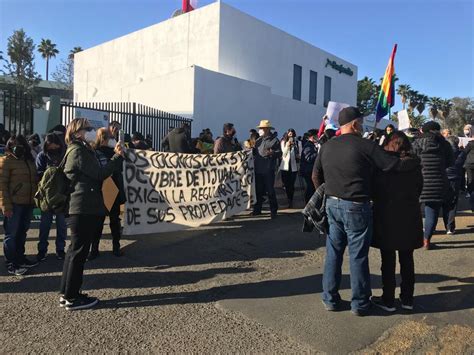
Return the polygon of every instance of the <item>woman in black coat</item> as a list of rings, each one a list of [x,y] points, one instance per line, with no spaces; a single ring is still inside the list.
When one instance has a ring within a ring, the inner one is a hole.
[[[423,225],[419,199],[423,186],[423,180],[419,158],[410,154],[411,146],[407,136],[401,132],[393,132],[383,149],[403,159],[410,159],[418,162],[411,171],[399,172],[377,173],[374,195],[374,230],[372,246],[381,250],[383,293],[382,297],[372,297],[373,304],[391,313],[397,309],[394,307],[396,282],[395,274],[396,266],[396,250],[398,253],[402,280],[401,285],[400,301],[403,309],[412,310],[415,279],[413,250],[423,246]]]

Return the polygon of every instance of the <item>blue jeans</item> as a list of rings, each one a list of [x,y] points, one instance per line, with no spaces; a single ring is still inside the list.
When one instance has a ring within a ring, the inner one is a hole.
[[[440,209],[442,205],[440,202],[425,202],[424,213],[425,211],[424,240],[431,240],[433,234],[436,228],[438,221]]]
[[[350,201],[327,198],[326,208],[329,224],[329,231],[326,243],[326,254],[325,267],[323,275],[323,301],[330,306],[337,307],[341,300],[339,290],[341,281],[343,257],[346,245],[349,249],[350,267],[350,277],[352,293],[351,310],[367,310],[370,306],[371,287],[368,255],[373,233],[373,212],[370,202],[359,203]]]
[[[3,243],[4,253],[7,264],[12,264],[17,265],[22,263],[25,258],[25,244],[27,235],[33,214],[33,205],[19,205],[13,204],[13,214],[11,218],[4,217],[4,227],[5,235]]]
[[[38,253],[47,254],[49,233],[51,228],[54,213],[50,212],[42,212],[41,215],[39,239],[38,248]],[[56,214],[56,228],[57,232],[56,239],[56,252],[64,251],[67,234],[67,228],[64,214]]]

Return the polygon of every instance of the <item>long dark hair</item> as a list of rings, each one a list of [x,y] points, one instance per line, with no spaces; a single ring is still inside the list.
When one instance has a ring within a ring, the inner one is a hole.
[[[62,149],[63,144],[61,140],[56,133],[50,133],[45,136],[45,140],[43,146],[43,152],[46,153],[48,152],[48,148],[50,144],[54,144],[59,145]]]
[[[282,140],[286,143],[288,141],[288,137],[289,137],[288,133],[293,133],[293,137],[296,142],[297,134],[296,136],[296,131],[292,128],[288,129],[283,135]]]
[[[34,161],[33,157],[31,153],[31,149],[26,139],[23,135],[14,135],[12,136],[11,136],[7,143],[5,148],[6,152],[15,155],[13,151],[14,147],[20,145],[22,146],[24,150],[24,154],[23,156],[25,160],[27,160]]]
[[[399,131],[394,131],[390,136],[384,147],[385,150],[395,152],[400,154],[400,156],[406,156],[410,154],[412,147],[410,142],[407,136],[403,132]]]

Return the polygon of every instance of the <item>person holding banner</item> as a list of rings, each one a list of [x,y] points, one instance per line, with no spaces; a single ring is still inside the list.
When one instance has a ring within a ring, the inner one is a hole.
[[[264,194],[266,193],[268,197],[270,205],[271,217],[273,219],[277,217],[278,205],[276,197],[276,193],[274,188],[276,163],[277,159],[281,157],[281,151],[280,144],[278,140],[271,131],[273,128],[269,120],[262,120],[258,127],[260,136],[255,143],[255,147],[253,148],[255,169],[256,202],[253,208],[253,215],[261,215]]]
[[[236,131],[233,123],[225,123],[223,127],[223,136],[218,138],[214,143],[214,149],[213,147],[214,154],[227,153],[238,151],[242,150],[242,148],[238,142],[235,137]]]
[[[77,310],[90,308],[98,304],[98,299],[81,293],[84,265],[89,251],[93,236],[101,230],[104,217],[106,213],[102,193],[102,184],[104,180],[115,172],[122,170],[123,157],[124,153],[121,145],[117,144],[114,149],[115,154],[105,167],[100,166],[91,144],[96,140],[96,133],[86,118],[76,118],[68,124],[65,140],[68,145],[67,155],[64,170],[65,175],[71,182],[71,192],[68,212],[69,216],[68,222],[71,233],[71,241],[65,258],[60,288],[60,305],[68,310]]]

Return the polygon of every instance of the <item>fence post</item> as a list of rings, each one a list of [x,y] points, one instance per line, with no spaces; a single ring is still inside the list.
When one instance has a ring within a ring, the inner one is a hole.
[[[132,136],[134,132],[136,132],[137,119],[136,102],[133,102],[132,115],[132,132],[130,132],[130,133]]]

